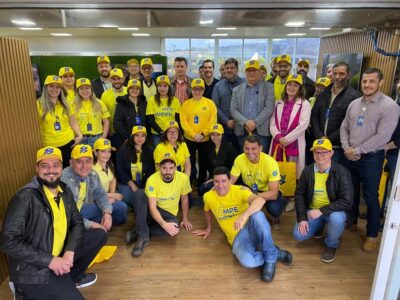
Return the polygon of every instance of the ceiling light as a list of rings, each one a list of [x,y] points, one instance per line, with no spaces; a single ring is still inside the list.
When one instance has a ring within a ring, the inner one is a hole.
[[[332,28],[328,27],[311,27],[310,30],[329,30]]]
[[[37,30],[35,31],[43,30],[43,28],[37,27],[21,27],[18,29],[23,30],[30,30],[32,31]]]
[[[305,22],[303,21],[291,21],[293,22],[288,22],[284,24],[287,27],[297,27],[304,26],[305,24]]]
[[[99,27],[106,28],[116,28],[119,26],[112,24],[100,24]]]
[[[225,37],[229,35],[226,33],[212,33],[211,36],[214,37]]]
[[[148,37],[151,35],[148,33],[132,33],[132,36],[139,37]]]
[[[216,30],[235,30],[238,28],[234,27],[217,27]]]
[[[305,33],[291,33],[287,34],[287,36],[304,36],[307,34]]]
[[[200,24],[202,25],[211,24],[213,23],[213,20],[200,20]]]
[[[36,24],[35,22],[27,20],[11,20],[12,23],[17,25],[24,26],[35,26]]]
[[[68,37],[73,35],[69,33],[68,33],[51,33],[52,36],[59,37]]]
[[[341,31],[344,33],[347,33],[352,31],[352,28],[345,28]]]
[[[118,27],[118,30],[125,31],[136,31],[140,29],[137,27]]]

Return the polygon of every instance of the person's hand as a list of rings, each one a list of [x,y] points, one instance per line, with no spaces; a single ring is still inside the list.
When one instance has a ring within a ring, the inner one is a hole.
[[[133,192],[135,192],[139,189],[138,188],[135,183],[131,183],[129,186]]]
[[[123,199],[123,195],[120,193],[113,193],[113,198],[117,201],[119,201]]]
[[[228,128],[233,129],[235,125],[235,120],[228,120],[226,124]]]
[[[79,135],[75,137],[74,140],[74,144],[70,147],[72,148],[77,145],[80,144],[83,138],[83,136],[81,135]]]
[[[192,232],[195,235],[200,237],[204,237],[202,238],[205,239],[211,234],[211,230],[207,229],[203,230],[196,230]]]
[[[257,126],[255,122],[252,120],[247,120],[245,123],[246,128],[251,132],[255,130]]]
[[[106,212],[103,216],[101,225],[108,231],[108,229],[109,231],[112,225],[112,218],[111,214],[107,213]]]
[[[51,261],[48,267],[58,276],[60,276],[69,273],[72,266],[68,261],[60,257],[58,257],[54,256]]]
[[[112,196],[108,196],[109,203],[112,204],[116,201],[115,200]]]
[[[287,138],[283,137],[279,139],[280,146],[281,144],[284,148],[285,147],[289,145],[289,140]]]
[[[100,224],[96,222],[92,221],[90,228],[92,229],[96,229],[99,228],[107,232],[107,229],[103,226]]]
[[[199,141],[203,140],[204,136],[201,134],[196,134],[194,137],[194,138],[196,142],[201,142]]]
[[[320,217],[321,215],[322,217],[322,212],[318,209],[313,209],[309,211],[308,210],[308,215],[309,219],[316,219]]]
[[[67,261],[70,265],[71,267],[73,266],[74,256],[74,252],[72,251],[65,251],[65,252],[62,258]]]
[[[309,226],[308,221],[302,221],[298,223],[298,228],[299,232],[302,236],[306,236],[309,230]]]
[[[163,226],[162,228],[171,236],[174,236],[179,233],[179,229],[178,225],[174,222],[166,222]]]
[[[248,217],[243,215],[243,213],[234,223],[234,229],[237,230],[241,230],[243,228],[247,221]]]
[[[185,221],[185,219],[181,221],[180,226],[185,228],[186,230],[190,230],[192,229],[192,225],[190,221],[186,219]]]

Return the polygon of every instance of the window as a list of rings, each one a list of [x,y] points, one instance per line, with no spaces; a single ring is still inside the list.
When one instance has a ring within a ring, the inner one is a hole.
[[[293,38],[289,38],[287,39],[273,39],[272,42],[272,58],[282,54],[287,54],[291,56],[292,58],[292,63],[293,63],[295,44],[295,39]]]
[[[174,59],[179,56],[185,57],[189,62],[190,60],[190,46],[189,39],[165,39],[165,50],[167,58],[167,62],[168,74],[172,75],[173,73]]]
[[[190,64],[191,72],[197,76],[198,76],[198,68],[202,63],[204,60],[209,59],[214,60],[215,58],[215,40],[213,39],[191,39],[191,47]]]
[[[257,58],[259,61],[261,65],[265,65],[267,61],[268,40],[266,39],[244,39],[244,40],[243,63],[253,58]]]

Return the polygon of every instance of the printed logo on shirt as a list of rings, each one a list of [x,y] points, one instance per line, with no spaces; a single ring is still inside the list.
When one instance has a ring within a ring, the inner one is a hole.
[[[278,172],[277,171],[273,171],[272,174],[273,176],[277,176]]]
[[[207,110],[207,108],[208,107],[204,106],[203,105],[202,110],[206,111],[204,110]]]
[[[236,207],[222,208],[220,208],[218,219],[220,221],[226,220],[234,217],[238,215],[239,214],[239,210],[238,207],[234,206]]]
[[[154,190],[154,187],[153,186],[149,186],[148,190],[151,192],[155,191]]]

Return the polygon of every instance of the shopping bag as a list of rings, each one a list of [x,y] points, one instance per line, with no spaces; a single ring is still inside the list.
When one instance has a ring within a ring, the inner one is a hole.
[[[100,250],[96,256],[90,264],[88,268],[89,268],[95,263],[99,263],[108,260],[113,256],[117,249],[117,246],[113,246],[109,245],[110,246],[103,246]]]
[[[289,162],[287,161],[285,148],[282,147],[283,150],[283,154],[282,155],[283,161],[277,161],[279,168],[281,177],[280,184],[280,189],[284,197],[291,197],[295,195],[296,183],[296,162]],[[273,154],[273,158],[276,160],[277,148],[282,146],[278,145],[275,149]]]

